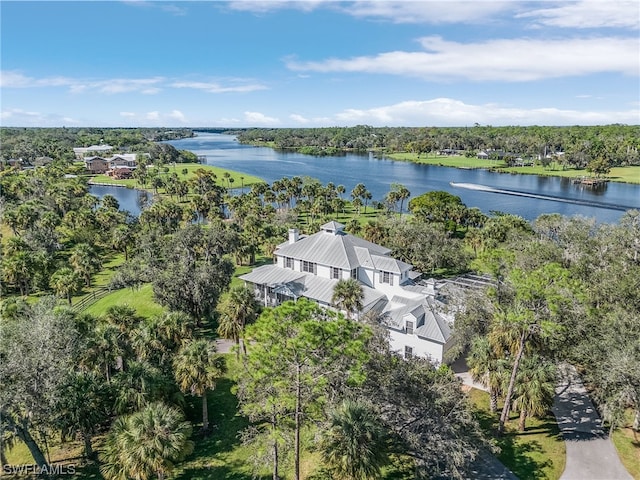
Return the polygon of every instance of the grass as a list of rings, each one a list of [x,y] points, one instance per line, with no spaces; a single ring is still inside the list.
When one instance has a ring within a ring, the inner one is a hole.
[[[403,152],[399,153],[385,154],[384,156],[394,160],[407,161],[424,164],[460,168],[492,168],[504,165],[501,161],[499,164],[496,160],[486,160],[473,157],[455,156],[425,155],[419,155],[414,153]]]
[[[633,478],[640,479],[640,434],[634,431],[630,428],[633,420],[633,413],[630,408],[625,415],[625,426],[614,431],[612,435],[612,440],[620,458],[623,464]]]
[[[248,187],[256,183],[264,182],[259,177],[219,167],[208,165],[193,163],[186,163],[168,167],[169,171],[160,173],[161,178],[167,178],[170,173],[177,172],[179,180],[188,180],[195,177],[195,170],[202,169],[213,172],[217,177],[216,183],[221,186],[228,187],[230,185],[224,177],[224,173],[229,173],[233,181],[231,184],[234,188]],[[142,188],[135,179],[127,179],[117,180],[105,175],[96,175],[90,180],[94,183],[103,183],[126,186],[132,188]],[[186,176],[181,172],[185,169],[187,170]],[[151,190],[149,186],[146,189]]]
[[[501,451],[497,456],[501,462],[515,474],[520,480],[555,480],[560,478],[565,467],[565,446],[554,416],[550,413],[542,419],[531,418],[527,420],[527,430],[521,433],[517,431],[518,414],[513,411],[504,433],[502,437],[496,437],[496,442]],[[475,389],[471,389],[468,394],[482,429],[490,436],[495,437],[498,421],[498,415],[489,412],[489,393]]]
[[[499,172],[545,176],[553,176],[571,178],[592,177],[593,175],[584,169],[563,168],[554,161],[547,168],[540,165],[517,167],[509,167],[505,164],[496,160],[486,160],[461,156],[419,155],[407,152],[384,155],[394,160],[407,161],[418,163],[459,168],[474,168],[493,169]],[[624,167],[612,167],[610,173],[604,177],[609,181],[640,184],[640,166],[628,166]]]
[[[127,304],[131,307],[135,309],[138,315],[147,317],[160,314],[165,310],[162,306],[155,302],[151,284],[146,284],[139,289],[134,289],[126,288],[115,291],[102,298],[85,310],[85,312],[95,316],[103,315],[107,310],[111,306]]]

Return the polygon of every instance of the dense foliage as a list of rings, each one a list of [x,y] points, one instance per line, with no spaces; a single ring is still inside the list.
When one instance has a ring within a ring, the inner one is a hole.
[[[481,150],[497,150],[525,156],[545,155],[549,153],[564,152],[569,165],[584,167],[593,159],[604,157],[610,165],[640,165],[640,126],[615,125],[558,127],[538,126],[523,127],[519,126],[497,127],[476,125],[472,127],[422,127],[418,128],[400,127],[373,127],[364,125],[349,127],[281,129],[253,129],[237,132],[240,142],[267,144],[284,149],[296,149],[304,153],[319,154],[333,154],[337,151],[361,151],[380,150],[387,153],[410,152],[420,154],[443,151],[448,149],[473,155]]]
[[[545,414],[552,398],[556,365],[566,361],[579,366],[610,429],[621,427],[626,410],[635,413],[635,429],[640,428],[640,211],[628,211],[617,225],[597,225],[590,219],[545,214],[533,222],[498,212],[486,215],[444,192],[410,192],[403,185],[393,185],[382,201],[374,200],[363,183],[347,193],[343,186],[295,176],[244,188],[235,196],[203,170],[190,181],[178,181],[181,193],[164,183],[138,219],[122,211],[114,198],[90,196],[85,178],[66,176],[74,167],[60,160],[25,172],[10,168],[0,171],[2,233],[0,335],[0,461],[6,462],[5,446],[24,441],[38,466],[46,465],[48,439],[61,436],[81,440],[87,460],[98,458],[105,476],[112,478],[165,476],[171,473],[207,434],[218,440],[208,418],[217,405],[207,400],[224,377],[233,379],[240,412],[247,420],[242,438],[258,464],[269,464],[275,478],[286,470],[299,474],[300,459],[315,448],[322,463],[317,478],[378,478],[395,465],[404,463],[417,478],[463,478],[485,442],[459,383],[448,368],[416,358],[406,360],[391,351],[378,317],[360,315],[361,293],[353,282],[342,282],[332,301],[350,313],[348,319],[303,300],[261,312],[250,289],[230,284],[236,266],[269,259],[293,226],[312,234],[327,220],[345,220],[349,232],[391,248],[393,255],[431,276],[445,277],[468,271],[486,275],[488,288],[456,291],[454,341],[450,357],[466,356],[473,376],[490,388],[493,410],[502,409],[502,424],[512,408],[520,414],[519,428],[526,430],[528,417]],[[112,305],[96,317],[82,313],[83,299],[100,288],[136,290],[145,284],[165,310],[157,315],[143,315],[130,305]],[[238,371],[226,371],[232,357],[216,353],[215,333],[237,342]],[[602,131],[624,133],[631,127],[611,126]],[[201,414],[188,406],[202,403]],[[106,443],[95,442],[96,435],[104,436]]]

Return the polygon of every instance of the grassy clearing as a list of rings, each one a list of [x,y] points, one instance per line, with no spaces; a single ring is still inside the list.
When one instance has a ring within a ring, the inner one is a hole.
[[[85,312],[92,315],[97,316],[104,314],[109,307],[113,306],[126,304],[135,309],[138,315],[145,317],[161,314],[164,310],[162,306],[155,302],[151,284],[147,284],[138,289],[133,289],[127,288],[115,291],[107,295],[89,307]]]
[[[625,415],[625,426],[615,431],[612,436],[612,440],[620,458],[623,464],[633,478],[640,479],[640,434],[634,431],[630,428],[633,421],[633,412],[629,409]]]
[[[263,182],[263,180],[255,176],[236,171],[208,165],[193,163],[186,163],[184,164],[177,164],[174,166],[168,166],[168,172],[162,172],[159,177],[166,178],[172,173],[175,172],[180,180],[188,180],[195,177],[195,170],[202,169],[213,172],[217,178],[216,184],[228,188],[230,184],[233,188],[238,188],[247,187],[257,183]],[[118,185],[123,185],[132,188],[141,188],[135,179],[127,179],[117,180],[105,175],[94,175],[91,180],[94,183],[104,183]],[[224,176],[227,172],[234,181],[230,183]],[[186,175],[182,173],[186,169]],[[151,190],[151,188],[146,189]]]
[[[418,163],[459,168],[476,168],[493,169],[501,173],[524,174],[546,176],[553,176],[571,178],[592,177],[593,175],[584,169],[563,168],[560,164],[553,162],[547,167],[540,165],[517,167],[510,167],[501,161],[470,158],[459,156],[419,155],[411,153],[393,153],[385,156],[394,160],[407,161]],[[640,166],[629,166],[625,167],[613,167],[606,177],[609,181],[640,184]]]
[[[393,160],[407,161],[424,164],[460,168],[493,168],[505,165],[504,163],[493,160],[484,160],[473,157],[455,156],[428,155],[424,154],[419,155],[414,153],[403,152],[401,153],[386,154],[384,156]]]
[[[532,418],[527,420],[527,430],[522,433],[517,431],[518,414],[513,412],[506,426],[506,433],[501,437],[496,437],[496,442],[501,451],[497,456],[501,462],[511,470],[520,480],[554,480],[559,479],[565,467],[565,445],[552,413],[541,419]],[[471,389],[468,394],[482,429],[490,436],[495,437],[498,421],[498,415],[489,412],[489,397],[488,393],[475,389]]]

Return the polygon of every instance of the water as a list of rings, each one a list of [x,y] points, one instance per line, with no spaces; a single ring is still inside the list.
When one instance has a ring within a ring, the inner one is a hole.
[[[498,211],[520,215],[530,221],[545,213],[559,213],[567,216],[580,215],[594,218],[599,222],[617,222],[626,208],[640,208],[640,185],[610,183],[599,189],[581,187],[564,178],[529,175],[502,174],[479,169],[468,170],[378,159],[371,155],[348,154],[344,156],[315,157],[296,153],[280,152],[269,148],[241,145],[230,135],[201,133],[196,137],[168,142],[177,148],[205,156],[208,164],[235,170],[258,176],[270,183],[285,176],[308,176],[318,179],[324,184],[331,182],[344,185],[348,194],[357,183],[363,183],[372,194],[374,200],[381,200],[390,189],[392,183],[400,183],[407,187],[413,197],[432,190],[444,190],[460,197],[468,207],[477,207],[486,213]],[[481,185],[489,189],[471,189],[452,186],[449,182]],[[532,196],[522,196],[507,194],[503,190],[526,193]],[[117,191],[126,189],[113,188],[110,193],[120,199]]]

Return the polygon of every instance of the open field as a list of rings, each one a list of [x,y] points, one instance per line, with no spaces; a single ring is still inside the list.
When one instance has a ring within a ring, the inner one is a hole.
[[[137,314],[141,316],[147,317],[159,314],[163,312],[163,307],[154,301],[152,288],[151,284],[146,284],[138,289],[124,288],[113,292],[105,296],[89,307],[84,312],[97,316],[104,314],[109,307],[119,305],[128,305],[136,310]]]
[[[183,164],[175,164],[175,166],[167,166],[168,172],[163,171],[160,175],[164,179],[171,173],[175,172],[181,180],[188,180],[195,177],[195,170],[202,169],[213,172],[217,177],[217,184],[226,187],[240,188],[249,186],[263,181],[258,177],[243,173],[214,166],[194,163],[187,163]],[[134,188],[142,188],[135,179],[129,179],[117,180],[105,175],[94,175],[90,181],[96,183],[122,185]],[[233,180],[230,184],[224,176],[228,172]],[[186,170],[186,175],[182,172]],[[151,189],[148,185],[146,189]]]
[[[533,418],[527,419],[527,428],[524,433],[517,432],[518,412],[512,412],[509,421],[506,426],[506,433],[501,437],[497,437],[496,442],[502,451],[496,457],[521,480],[554,480],[559,479],[565,467],[565,446],[554,416],[550,413],[542,419]],[[471,389],[468,395],[475,408],[476,414],[483,430],[490,436],[495,435],[499,414],[492,414],[489,410],[489,393],[475,389]]]
[[[540,165],[517,167],[509,167],[502,162],[494,160],[487,160],[457,156],[421,155],[410,153],[395,153],[386,155],[389,159],[433,165],[461,168],[478,168],[491,169],[499,172],[547,176],[554,176],[572,178],[591,177],[594,176],[584,169],[564,169],[554,162],[546,168]],[[640,166],[629,166],[627,167],[613,167],[609,174],[605,176],[609,181],[640,184]]]

